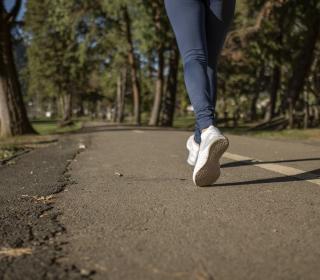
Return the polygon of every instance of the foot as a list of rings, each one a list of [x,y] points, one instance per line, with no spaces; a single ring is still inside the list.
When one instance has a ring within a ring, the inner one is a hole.
[[[189,155],[187,161],[189,165],[194,166],[195,166],[197,159],[199,151],[199,144],[196,143],[194,139],[194,134],[190,136],[187,141],[186,146],[189,152]]]
[[[211,126],[207,129],[201,133],[201,142],[198,156],[195,167],[193,173],[193,180],[196,186],[203,186],[210,185],[216,182],[220,175],[220,165],[219,161],[224,152],[226,151],[229,145],[228,139],[214,126]]]

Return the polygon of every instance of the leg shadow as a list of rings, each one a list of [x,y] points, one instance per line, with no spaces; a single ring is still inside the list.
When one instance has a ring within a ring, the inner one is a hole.
[[[224,187],[241,186],[254,185],[259,184],[280,183],[292,182],[305,181],[311,180],[320,179],[320,169],[316,169],[308,172],[304,172],[296,175],[296,177],[292,176],[280,176],[271,178],[267,178],[252,180],[243,181],[239,182],[225,183],[210,185],[204,187]]]

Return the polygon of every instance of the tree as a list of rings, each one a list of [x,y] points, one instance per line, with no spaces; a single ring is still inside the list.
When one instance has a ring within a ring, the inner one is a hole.
[[[168,32],[166,32],[168,26],[167,19],[164,15],[165,15],[163,1],[159,0],[155,0],[147,3],[147,7],[150,11],[154,27],[154,31],[157,36],[156,41],[155,39],[156,44],[154,46],[156,55],[157,67],[157,71],[155,87],[155,91],[152,109],[150,118],[149,125],[157,125],[159,124],[161,108],[164,90],[164,84],[165,54],[165,50],[166,46],[165,43],[168,39]]]
[[[175,40],[173,39],[170,53],[169,62],[169,69],[166,83],[166,87],[162,105],[161,124],[163,126],[173,126],[174,116],[176,104],[176,99],[178,83],[178,78],[179,66],[180,56],[178,48]]]
[[[149,124],[171,126],[175,116],[187,114],[186,107],[190,104],[184,87],[178,49],[161,0],[112,0],[108,1],[72,0],[43,1],[27,0],[26,33],[28,52],[28,98],[36,96],[50,103],[60,100],[60,116],[68,124],[72,114],[72,108],[82,112],[90,111],[95,115],[104,108],[113,112],[113,120],[120,122],[127,116],[134,123],[139,125],[141,121],[149,118]],[[319,51],[319,20],[320,8],[319,1],[289,0],[238,0],[239,7],[218,66],[218,88],[222,91],[218,95],[217,114],[227,121],[231,120],[247,122],[266,122],[266,127],[281,128],[289,125],[297,127],[317,125],[320,117],[317,71]]]
[[[306,104],[315,97],[314,85],[310,85],[308,89],[306,87],[309,76],[316,70],[312,68],[313,62],[316,58],[317,48],[319,41],[319,22],[320,8],[319,1],[312,1],[306,2],[302,0],[293,1],[285,0],[257,0],[251,1],[245,0],[240,2],[241,8],[235,19],[236,24],[227,38],[226,46],[223,52],[223,69],[220,69],[220,78],[223,77],[227,94],[232,92],[231,99],[235,96],[240,96],[244,104],[239,104],[243,119],[246,115],[245,104],[251,98],[251,120],[263,119],[270,123],[270,127],[274,127],[273,119],[280,116],[282,120],[278,122],[280,128],[298,126],[302,127],[302,120],[312,120],[313,117],[303,104]]]
[[[316,45],[318,41],[320,34],[320,4],[316,1],[310,1],[311,3],[306,4],[302,4],[301,8],[304,12],[305,21],[306,29],[303,33],[302,37],[303,37],[301,48],[293,64],[292,70],[292,74],[289,80],[287,92],[288,100],[288,104],[289,124],[290,128],[294,128],[294,109],[297,101],[304,88],[305,83],[311,69],[311,68],[316,50]]]
[[[6,11],[3,1],[0,4],[0,137],[5,137],[18,135],[35,133],[28,119],[26,110],[24,104],[19,81],[13,54],[13,48],[11,34],[11,30],[14,25],[21,6],[21,0],[16,0],[12,9],[10,12]]]
[[[133,92],[134,120],[135,124],[140,125],[141,121],[141,113],[140,109],[141,99],[141,91],[140,82],[138,76],[138,68],[136,58],[136,56],[134,52],[134,46],[132,36],[132,25],[130,16],[126,5],[125,4],[122,8],[123,15],[123,19],[125,23],[125,30],[128,47],[128,51],[127,55],[128,59],[128,63],[130,66],[131,74],[132,94]]]
[[[117,93],[115,111],[115,116],[114,120],[118,123],[122,123],[124,120],[124,113],[125,99],[125,95],[127,88],[127,70],[128,69],[124,68],[118,73],[117,84]]]
[[[83,69],[80,61],[79,52],[80,44],[77,35],[77,27],[81,17],[75,19],[74,16],[75,1],[61,0],[54,2],[48,0],[40,1],[31,0],[27,2],[26,25],[26,30],[31,34],[28,51],[28,65],[30,76],[29,91],[34,91],[41,92],[42,96],[55,96],[58,101],[58,106],[61,118],[60,125],[64,126],[72,123],[72,118],[73,100],[76,93],[79,72]]]
[[[131,1],[127,0],[120,0],[116,1],[103,1],[104,5],[104,9],[110,19],[111,23],[109,27],[107,36],[104,38],[110,43],[104,51],[109,53],[108,68],[110,72],[118,71],[119,74],[124,68],[128,67],[128,90],[132,95],[132,106],[133,118],[131,118],[132,122],[137,125],[141,125],[141,114],[142,90],[140,72],[140,64],[135,33],[135,24],[138,19],[139,21],[139,10],[141,6],[140,0]],[[113,84],[116,88],[118,83],[116,81],[119,77],[119,75],[112,75],[114,80]]]

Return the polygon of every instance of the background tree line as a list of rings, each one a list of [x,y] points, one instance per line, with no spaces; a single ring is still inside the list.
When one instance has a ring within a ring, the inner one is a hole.
[[[106,118],[119,123],[127,123],[172,126],[175,117],[187,115],[189,102],[184,86],[182,68],[176,43],[164,9],[163,0],[99,0],[95,1],[85,0],[26,0],[26,13],[21,21],[18,16],[22,4],[21,0],[9,1],[1,0],[0,5],[0,136],[8,136],[34,132],[26,114],[31,118],[52,117],[60,120],[61,126],[71,124],[74,117],[89,116],[93,118]],[[257,128],[317,127],[320,123],[320,34],[320,3],[316,0],[238,0],[236,15],[219,63],[219,93],[217,111],[219,123],[231,123],[236,126],[240,122],[257,124]]]

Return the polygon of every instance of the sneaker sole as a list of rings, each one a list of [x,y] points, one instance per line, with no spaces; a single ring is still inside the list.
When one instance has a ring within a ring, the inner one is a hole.
[[[208,159],[207,160],[203,167],[199,170],[195,176],[195,184],[200,187],[207,186],[212,184],[216,182],[220,176],[220,165],[219,161],[223,154],[227,149],[229,145],[229,141],[226,137],[218,140],[212,143],[210,148],[209,149]]]

